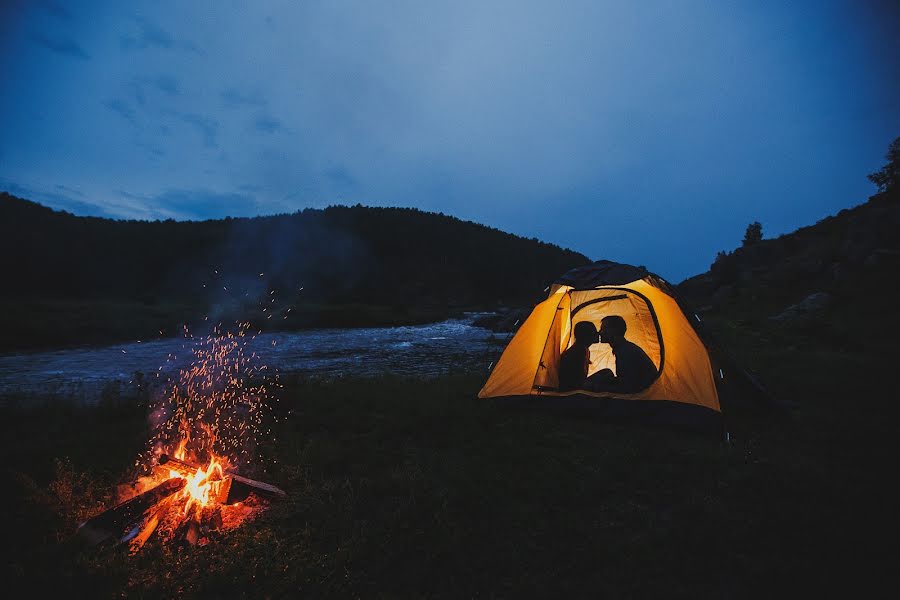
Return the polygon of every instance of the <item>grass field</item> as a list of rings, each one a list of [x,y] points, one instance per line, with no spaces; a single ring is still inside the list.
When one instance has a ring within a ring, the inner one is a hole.
[[[758,332],[738,323],[716,324],[743,360],[761,372],[776,394],[796,405],[791,416],[778,416],[752,406],[734,406],[727,412],[732,441],[680,431],[502,408],[474,398],[486,374],[457,375],[431,381],[383,379],[314,383],[287,378],[281,410],[288,414],[269,453],[276,460],[265,477],[287,490],[290,497],[245,526],[202,548],[148,546],[135,558],[118,549],[86,550],[72,537],[78,523],[106,506],[146,438],[145,413],[137,407],[108,403],[93,409],[58,406],[6,408],[2,418],[6,581],[31,592],[52,591],[70,596],[341,597],[765,597],[790,593],[838,595],[846,587],[857,595],[875,592],[886,578],[892,556],[885,549],[894,508],[888,485],[892,437],[889,355],[874,356],[778,342],[783,331]]]

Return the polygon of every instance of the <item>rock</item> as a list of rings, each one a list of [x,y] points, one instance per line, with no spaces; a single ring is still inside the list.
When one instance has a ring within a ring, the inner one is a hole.
[[[811,294],[796,304],[790,306],[778,315],[770,318],[770,320],[781,323],[804,323],[815,320],[823,316],[825,312],[832,303],[833,298],[830,294],[823,292],[816,292]]]

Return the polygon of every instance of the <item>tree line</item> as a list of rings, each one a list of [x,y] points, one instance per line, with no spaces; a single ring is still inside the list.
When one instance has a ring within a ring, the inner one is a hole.
[[[285,293],[302,292],[306,301],[343,304],[457,306],[487,307],[532,302],[550,280],[570,268],[589,262],[585,255],[448,216],[407,208],[382,208],[337,206],[272,216],[201,221],[129,221],[77,216],[5,194],[0,194],[0,257],[7,298],[121,299],[149,303],[176,302],[215,303],[241,292],[249,297],[275,290]]]

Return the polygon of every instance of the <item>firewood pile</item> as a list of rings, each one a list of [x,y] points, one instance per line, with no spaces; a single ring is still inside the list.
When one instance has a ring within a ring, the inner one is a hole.
[[[132,553],[139,551],[154,534],[166,541],[176,541],[193,545],[205,543],[214,535],[235,527],[263,509],[269,502],[286,497],[286,493],[274,485],[242,476],[226,467],[222,461],[215,459],[205,468],[162,453],[154,466],[150,476],[141,478],[131,486],[126,486],[125,494],[134,493],[130,497],[83,523],[78,530],[79,536],[92,546],[103,544],[128,544]]]

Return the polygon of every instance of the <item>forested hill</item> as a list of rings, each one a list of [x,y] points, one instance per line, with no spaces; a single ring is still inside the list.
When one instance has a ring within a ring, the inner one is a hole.
[[[311,314],[312,305],[334,314],[334,306],[394,307],[389,321],[402,320],[404,311],[422,320],[423,311],[435,314],[455,308],[486,308],[533,303],[551,280],[568,269],[588,262],[586,256],[532,239],[527,239],[444,215],[402,208],[338,207],[305,210],[285,215],[190,222],[174,221],[122,221],[70,215],[4,193],[0,195],[0,265],[4,276],[4,303],[81,303],[82,308],[89,305],[135,303],[156,307],[174,305],[179,311],[200,312],[260,299],[261,295],[275,290],[282,300],[307,305],[306,317],[293,325],[367,324],[362,308],[350,322],[334,323]]]

